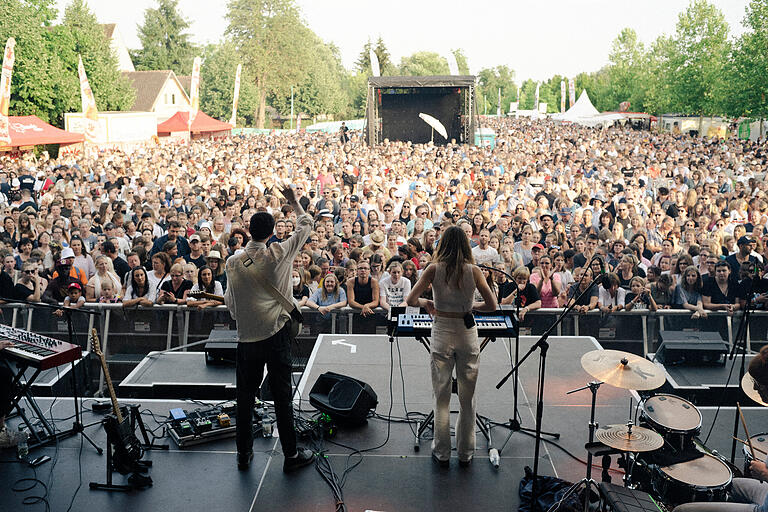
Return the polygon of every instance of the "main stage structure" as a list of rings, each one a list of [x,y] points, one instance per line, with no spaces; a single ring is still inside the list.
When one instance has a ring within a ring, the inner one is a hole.
[[[365,139],[369,145],[374,146],[385,140],[409,141],[413,143],[426,143],[433,139],[432,128],[419,117],[419,113],[429,114],[440,121],[446,129],[448,136],[447,141],[435,132],[434,137],[434,144],[445,144],[453,139],[458,143],[472,143],[476,124],[476,112],[475,97],[476,77],[471,75],[459,76],[394,76],[372,77],[368,80]]]

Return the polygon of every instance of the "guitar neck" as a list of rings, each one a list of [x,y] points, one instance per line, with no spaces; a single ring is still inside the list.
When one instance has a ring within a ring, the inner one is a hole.
[[[105,379],[109,393],[114,413],[119,423],[122,423],[123,419],[108,368],[105,354],[101,351],[96,330],[92,329],[92,343],[99,356],[102,369],[104,373]]]
[[[196,291],[191,293],[190,291],[189,296],[196,299],[201,299],[214,300],[219,301],[223,303],[225,300],[223,296],[218,295],[205,292],[201,291]]]

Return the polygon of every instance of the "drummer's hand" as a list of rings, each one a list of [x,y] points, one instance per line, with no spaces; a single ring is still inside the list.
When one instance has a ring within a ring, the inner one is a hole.
[[[768,468],[764,462],[755,460],[750,463],[750,470],[752,474],[761,480],[768,481]]]

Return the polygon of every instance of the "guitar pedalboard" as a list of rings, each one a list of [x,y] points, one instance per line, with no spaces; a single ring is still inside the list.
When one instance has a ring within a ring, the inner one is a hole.
[[[223,404],[206,407],[199,407],[190,411],[179,408],[169,410],[169,429],[170,435],[179,448],[183,448],[235,436],[236,428],[236,402],[227,402]],[[270,435],[264,435],[264,437],[271,437],[271,426],[274,421],[273,416],[266,411],[264,403],[257,401],[254,410],[254,417],[253,426],[255,435],[269,431]]]

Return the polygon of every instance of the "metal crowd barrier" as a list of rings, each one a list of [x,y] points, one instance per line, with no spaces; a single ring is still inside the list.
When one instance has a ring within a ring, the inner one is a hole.
[[[202,309],[172,305],[158,305],[149,307],[125,308],[120,304],[87,303],[81,310],[98,314],[72,313],[76,342],[91,350],[88,334],[95,327],[101,339],[102,349],[112,363],[136,363],[152,350],[165,350],[206,339],[212,329],[235,329],[236,325],[224,306]],[[654,351],[659,331],[673,330],[717,331],[731,346],[741,324],[743,313],[709,312],[707,319],[692,320],[689,310],[658,310],[657,312],[641,311],[620,312],[604,315],[597,311],[581,314],[571,313],[556,330],[555,335],[593,336],[605,346],[619,347],[634,344],[637,351],[646,354]],[[381,334],[386,332],[386,313],[380,309],[372,317],[362,317],[357,311],[350,308],[338,309],[325,318],[316,311],[305,308],[303,312],[305,319],[304,331],[298,337],[312,341],[321,333],[344,334]],[[53,315],[52,310],[25,304],[2,304],[0,308],[0,323],[22,328],[55,338],[68,341],[68,330],[65,318]],[[549,328],[563,309],[540,309],[528,313],[521,325],[521,335],[539,335]],[[758,347],[768,339],[768,311],[756,311],[751,315],[748,341]],[[510,306],[502,306],[506,309],[515,309]]]

